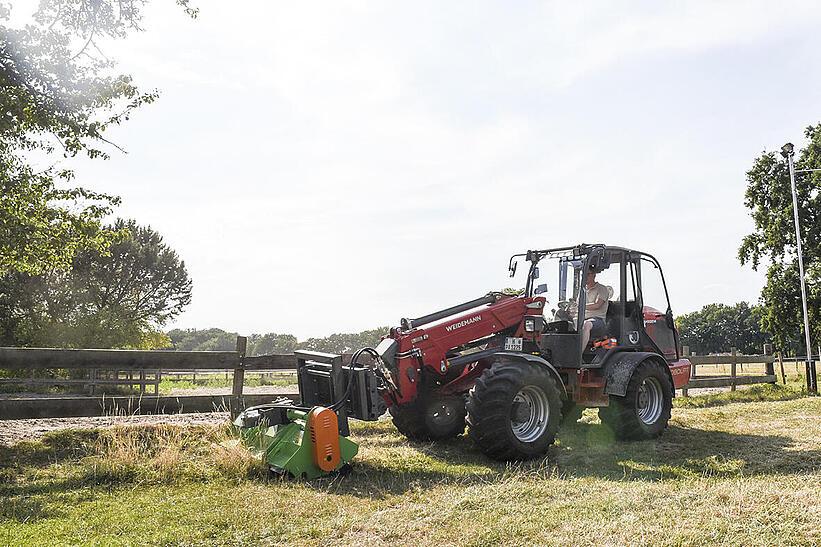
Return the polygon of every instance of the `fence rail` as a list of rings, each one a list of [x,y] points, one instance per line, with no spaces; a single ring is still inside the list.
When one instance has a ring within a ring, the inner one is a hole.
[[[171,371],[208,374],[221,371],[233,371],[233,387],[230,395],[147,396],[143,394],[131,396],[64,397],[37,397],[13,396],[0,398],[0,420],[9,419],[91,416],[114,414],[141,414],[199,412],[226,410],[235,413],[245,406],[269,401],[273,396],[284,396],[296,399],[297,393],[251,395],[243,393],[245,372],[292,370],[296,369],[296,358],[294,354],[253,356],[245,356],[246,338],[238,337],[236,351],[159,351],[31,348],[0,348],[0,369],[23,370],[66,369],[83,369],[126,372]],[[709,387],[729,387],[733,390],[739,385],[758,383],[775,383],[777,378],[773,369],[776,361],[780,363],[782,380],[784,376],[783,360],[772,355],[771,347],[765,347],[764,355],[750,356],[737,355],[735,349],[727,356],[691,356],[685,347],[683,352],[693,364],[690,381],[682,390],[685,397],[690,389]],[[730,375],[697,375],[697,367],[704,365],[731,365]],[[764,364],[765,374],[738,374],[737,368],[746,364]],[[22,379],[3,379],[0,383],[38,383]],[[123,385],[119,380],[97,380],[100,385]],[[87,379],[59,381],[66,384],[88,383]],[[345,355],[345,363],[350,359],[350,355]]]
[[[35,371],[49,369],[138,372],[159,371],[155,379],[157,385],[162,372],[173,371],[209,373],[230,371],[234,374],[231,395],[147,396],[143,394],[130,396],[62,397],[38,397],[14,396],[0,397],[0,419],[48,418],[121,414],[145,414],[222,411],[230,411],[233,415],[246,406],[266,402],[275,397],[288,397],[295,401],[298,393],[254,394],[243,394],[245,372],[295,370],[297,362],[294,354],[246,356],[247,338],[237,337],[237,351],[188,351],[30,348],[0,348],[0,369]],[[93,379],[44,380],[42,384],[89,384]],[[141,385],[141,380],[133,382],[108,379],[97,382],[102,385]],[[3,382],[7,384],[32,383],[27,379],[13,378]],[[347,364],[351,357],[343,354],[343,363]]]
[[[772,353],[772,348],[771,344],[764,344],[764,355],[745,356],[737,354],[737,350],[733,346],[729,355],[711,355],[703,356],[691,355],[688,346],[684,347],[682,353],[691,363],[691,374],[688,384],[682,388],[682,396],[689,396],[689,389],[723,387],[730,387],[731,391],[735,391],[738,385],[743,385],[767,383],[776,383],[777,379],[774,369],[774,364],[777,359]],[[700,365],[730,365],[730,375],[719,375],[699,376],[696,369]],[[764,375],[738,375],[738,367],[745,364],[764,364]],[[783,364],[781,368],[783,374]]]

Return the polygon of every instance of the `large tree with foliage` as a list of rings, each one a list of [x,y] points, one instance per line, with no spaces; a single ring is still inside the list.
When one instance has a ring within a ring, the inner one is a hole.
[[[31,22],[21,28],[8,27],[12,7],[0,1],[0,191],[0,273],[21,272],[36,274],[55,268],[66,269],[79,249],[104,251],[116,235],[99,224],[118,202],[115,196],[72,186],[72,171],[54,166],[53,157],[70,157],[82,153],[92,158],[106,158],[110,149],[118,148],[105,137],[106,129],[126,121],[134,110],[156,98],[156,91],[144,92],[137,88],[130,76],[115,72],[113,62],[101,53],[101,44],[107,40],[124,38],[129,32],[138,31],[145,0],[42,0]],[[31,161],[32,157],[51,160],[52,167],[39,168]],[[177,0],[191,16],[196,15],[185,0]]]
[[[744,238],[739,251],[739,258],[742,264],[750,263],[754,269],[767,264],[767,282],[760,298],[763,306],[762,328],[771,333],[778,347],[785,350],[803,351],[802,335],[803,323],[791,186],[787,161],[777,152],[763,152],[754,162],[753,166],[747,173],[748,184],[745,196],[745,205],[750,209],[755,225],[755,231]],[[812,338],[817,341],[821,338],[821,173],[799,173],[796,180],[801,233]],[[796,155],[796,169],[821,169],[821,124],[806,128],[807,145]]]
[[[148,348],[169,346],[171,341],[158,329],[178,315],[191,300],[191,281],[184,263],[154,229],[137,225],[134,221],[119,220],[108,230],[121,235],[104,254],[92,248],[81,250],[74,258],[70,270],[53,269],[37,276],[13,271],[0,278],[0,317],[3,321],[3,344],[66,347],[133,347]]]
[[[682,346],[688,346],[693,353],[704,354],[729,352],[732,347],[736,347],[738,351],[744,354],[759,354],[763,349],[763,344],[769,341],[769,335],[763,332],[760,325],[763,309],[759,306],[750,306],[746,301],[731,306],[720,304],[708,304],[698,311],[679,316],[677,322]]]

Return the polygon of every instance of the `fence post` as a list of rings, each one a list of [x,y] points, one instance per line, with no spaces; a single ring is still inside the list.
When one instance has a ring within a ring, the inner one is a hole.
[[[687,357],[690,355],[690,351],[689,346],[682,346],[682,357]],[[682,397],[688,397],[688,389],[686,383],[682,390]],[[694,365],[691,364],[690,371],[690,379],[694,378]]]
[[[783,354],[780,350],[778,353],[778,358],[780,369],[782,379],[782,383],[786,385],[786,378],[784,365]]]
[[[774,365],[774,361],[769,361],[765,363],[765,374],[775,376]],[[763,347],[763,351],[765,356],[772,357],[773,353],[773,349],[772,344],[766,343]]]
[[[737,350],[734,346],[731,349],[732,360],[731,363],[731,391],[736,391],[737,366],[736,360]]]
[[[232,419],[238,415],[244,405],[242,400],[244,380],[244,365],[243,363],[246,352],[247,344],[247,338],[243,336],[238,336],[236,350],[239,357],[239,362],[237,366],[234,370],[231,406],[231,415]]]
[[[89,383],[87,386],[88,392],[91,396],[95,395],[95,390],[97,379],[97,369],[91,369],[88,370],[89,379]]]

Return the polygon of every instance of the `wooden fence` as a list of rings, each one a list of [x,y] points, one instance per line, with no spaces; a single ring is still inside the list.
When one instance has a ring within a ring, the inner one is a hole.
[[[231,395],[199,395],[177,396],[145,395],[103,396],[25,396],[7,395],[0,398],[0,420],[9,419],[96,416],[104,415],[163,414],[195,412],[228,411],[233,414],[245,407],[270,401],[274,394],[244,394],[245,373],[249,371],[296,370],[296,358],[293,354],[254,356],[246,356],[246,338],[238,337],[236,351],[155,351],[76,349],[0,348],[0,369],[22,370],[68,369],[72,370],[89,369],[129,372],[135,374],[146,371],[180,371],[205,373],[232,371],[234,377]],[[764,355],[750,356],[737,355],[735,349],[727,356],[688,356],[693,365],[690,383],[682,390],[685,397],[691,389],[710,387],[729,387],[734,390],[738,385],[757,383],[776,383],[774,364],[777,359],[766,347]],[[698,375],[698,369],[710,365],[730,365],[730,375]],[[742,370],[745,364],[764,364],[764,374],[751,375]],[[296,400],[299,395],[295,392],[276,395]],[[784,376],[783,360],[780,373]]]
[[[293,354],[281,355],[245,356],[247,341],[245,337],[238,337],[236,351],[151,351],[129,350],[16,348],[0,348],[0,369],[17,370],[71,369],[90,369],[138,372],[148,370],[201,371],[233,371],[232,395],[161,396],[157,395],[96,396],[24,396],[6,395],[0,399],[0,420],[9,419],[94,416],[120,414],[167,414],[193,412],[228,411],[234,413],[246,406],[268,402],[274,397],[270,394],[247,395],[243,393],[245,371],[296,370],[296,358]],[[295,399],[297,393],[276,394]]]
[[[682,354],[691,361],[691,374],[689,382],[682,390],[683,396],[688,396],[690,389],[722,387],[730,387],[731,391],[735,391],[738,385],[744,385],[764,383],[777,383],[774,366],[777,359],[772,353],[772,347],[769,343],[764,345],[764,355],[745,356],[737,354],[736,348],[732,348],[729,355],[709,355],[705,356],[691,355],[688,347],[684,346]],[[731,368],[729,374],[721,374],[699,375],[697,370],[700,365],[727,365]],[[763,364],[763,374],[739,374],[739,366],[743,370],[744,364]],[[781,360],[782,379],[786,381],[784,373],[783,360]]]

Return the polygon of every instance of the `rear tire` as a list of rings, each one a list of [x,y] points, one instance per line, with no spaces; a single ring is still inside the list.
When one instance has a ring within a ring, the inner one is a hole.
[[[533,364],[507,359],[498,361],[490,368],[484,371],[471,391],[467,404],[467,419],[470,437],[484,454],[494,459],[504,461],[528,459],[543,455],[553,442],[561,421],[561,396],[556,380],[546,368]]]
[[[394,424],[398,431],[412,441],[420,442],[453,438],[463,433],[465,428],[465,405],[463,397],[455,395],[445,395],[443,396],[433,396],[408,405],[394,406],[389,409]]]
[[[653,358],[640,363],[633,373],[624,397],[610,395],[610,406],[599,408],[599,415],[603,424],[612,430],[619,440],[645,440],[659,437],[666,428],[671,415],[672,401],[672,385],[665,367]]]

